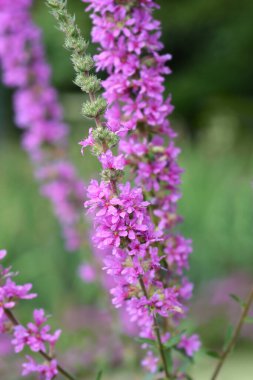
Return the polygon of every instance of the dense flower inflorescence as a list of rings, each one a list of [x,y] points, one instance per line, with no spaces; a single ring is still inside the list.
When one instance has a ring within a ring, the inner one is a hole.
[[[78,248],[81,242],[81,235],[79,229],[82,214],[81,209],[84,187],[82,181],[78,179],[75,169],[68,159],[67,154],[67,147],[68,127],[63,121],[62,111],[59,105],[56,92],[50,84],[50,69],[45,60],[40,30],[32,22],[30,11],[32,0],[18,0],[14,2],[6,0],[0,0],[0,63],[2,67],[2,74],[5,85],[15,88],[14,99],[14,105],[17,125],[24,130],[23,141],[23,146],[32,158],[35,168],[36,176],[40,183],[42,194],[51,200],[56,214],[62,226],[64,236],[66,240],[66,245],[69,250],[74,250]]]
[[[106,115],[108,125],[113,126],[113,130],[120,135],[120,151],[124,155],[126,165],[130,167],[135,185],[141,187],[145,199],[149,201],[149,214],[152,219],[154,230],[159,237],[157,247],[156,275],[152,275],[158,285],[157,274],[162,283],[167,285],[167,289],[177,289],[179,302],[184,304],[191,296],[192,286],[183,274],[184,270],[188,268],[188,259],[191,252],[191,241],[174,231],[174,227],[181,221],[181,217],[177,215],[177,203],[181,196],[179,188],[182,170],[177,163],[177,158],[180,152],[174,142],[176,135],[169,125],[168,117],[173,110],[170,96],[164,100],[164,75],[171,72],[166,63],[171,59],[171,55],[161,55],[160,51],[164,47],[160,41],[161,29],[160,22],[153,18],[153,10],[160,7],[153,1],[142,0],[138,1],[121,2],[114,0],[101,1],[97,0],[83,0],[93,12],[91,16],[93,23],[92,37],[94,42],[100,44],[100,52],[95,58],[97,70],[107,70],[108,78],[101,83],[105,91],[104,96],[109,106]],[[182,305],[180,319],[175,306],[176,313],[170,321],[176,326],[188,309]],[[186,354],[190,356],[199,348],[199,342],[197,337],[193,336],[196,342],[192,351],[185,348]],[[187,338],[183,336],[180,347],[186,347]],[[137,248],[136,257],[140,258],[143,251]],[[112,272],[113,263],[109,263],[107,271]],[[148,357],[142,364],[149,363],[151,357],[149,352]],[[129,268],[122,271],[132,274],[133,269]],[[113,261],[119,263],[122,254]],[[166,307],[162,316],[168,316]],[[134,266],[135,274],[140,274]],[[141,322],[142,330],[146,326]],[[165,303],[166,297],[160,303]],[[117,292],[118,297],[123,293]],[[194,341],[189,337],[189,342]]]
[[[11,342],[17,354],[27,346],[32,352],[38,352],[46,359],[43,363],[39,363],[29,356],[27,356],[27,362],[23,363],[22,375],[26,376],[33,372],[37,372],[42,380],[51,380],[55,378],[59,371],[61,372],[62,368],[58,366],[57,360],[53,359],[55,352],[55,345],[62,331],[58,330],[53,333],[50,332],[51,328],[47,323],[48,319],[43,309],[35,309],[33,315],[34,321],[29,323],[25,326],[21,325],[13,314],[13,312],[19,300],[29,300],[35,298],[36,294],[30,292],[32,288],[31,284],[18,285],[12,280],[16,274],[11,271],[11,267],[6,268],[0,265],[0,334],[11,334],[13,338]],[[7,253],[5,250],[0,250],[0,261],[4,259]]]

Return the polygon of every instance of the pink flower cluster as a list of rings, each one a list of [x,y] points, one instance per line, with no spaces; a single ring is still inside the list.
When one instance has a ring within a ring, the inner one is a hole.
[[[188,259],[192,250],[190,241],[173,230],[182,219],[177,213],[177,203],[181,196],[179,188],[182,170],[176,162],[180,151],[175,145],[174,140],[177,134],[171,129],[168,118],[173,110],[170,97],[164,100],[164,75],[171,72],[166,63],[171,59],[170,55],[161,55],[162,43],[160,42],[161,30],[160,22],[153,18],[153,10],[159,6],[152,0],[121,2],[114,0],[83,0],[93,12],[91,16],[93,23],[92,37],[94,43],[99,43],[100,51],[95,58],[97,70],[107,70],[108,78],[102,82],[105,91],[104,95],[109,107],[106,114],[108,128],[120,136],[120,157],[124,157],[126,164],[130,169],[137,189],[131,190],[129,184],[121,187],[117,196],[111,194],[109,185],[93,183],[89,191],[89,196],[92,200],[85,204],[91,207],[97,206],[96,221],[99,225],[96,236],[96,241],[102,249],[107,246],[113,247],[112,255],[106,258],[105,270],[114,276],[119,284],[112,292],[116,306],[122,305],[123,301],[127,302],[131,318],[138,321],[141,329],[140,333],[142,337],[153,337],[151,320],[147,317],[148,309],[166,318],[171,312],[174,325],[178,324],[187,311],[185,303],[191,296],[192,286],[182,272],[188,268]],[[149,297],[139,295],[136,289],[137,279],[141,277],[142,277]],[[144,364],[151,362],[155,365],[156,361],[149,352]],[[127,203],[126,193],[131,197],[130,210]],[[138,193],[137,199],[132,195]],[[190,350],[184,349],[188,355]],[[192,351],[197,351],[197,345]]]
[[[155,245],[159,240],[159,235],[155,230],[148,213],[148,208],[149,203],[143,200],[142,190],[139,188],[132,189],[129,183],[119,185],[117,194],[113,193],[110,184],[103,181],[99,183],[93,180],[88,188],[87,195],[89,199],[85,204],[89,211],[95,213],[95,222],[97,226],[95,233],[94,241],[98,248],[111,252],[104,258],[105,268],[108,274],[112,275],[118,286],[112,290],[114,304],[119,308],[126,301],[129,306],[129,311],[133,318],[138,318],[139,310],[142,310],[146,316],[147,306],[152,307],[153,311],[161,315],[166,316],[173,311],[181,312],[180,304],[176,298],[180,295],[175,288],[167,289],[156,278],[157,271],[161,270],[161,262],[163,258],[158,253],[158,249]],[[141,277],[146,287],[152,294],[150,298],[145,295],[139,296],[142,292],[139,283]]]
[[[11,268],[4,268],[1,264],[0,269],[0,277],[1,281],[0,292],[0,331],[3,332],[4,328],[5,310],[13,309],[16,305],[16,302],[21,299],[31,299],[36,297],[36,294],[30,293],[32,286],[31,284],[18,285],[12,280],[13,274],[11,272]],[[4,259],[7,253],[5,250],[0,250],[0,260]]]
[[[30,322],[26,327],[20,325],[15,327],[14,328],[14,338],[11,343],[13,344],[17,353],[23,350],[23,349],[27,344],[33,352],[37,352],[41,351],[46,352],[46,343],[48,343],[50,348],[50,352],[53,352],[56,343],[60,335],[61,331],[57,330],[54,334],[50,334],[49,332],[51,328],[49,325],[45,325],[47,318],[43,309],[35,309],[33,315],[34,323]]]
[[[62,331],[58,330],[54,333],[50,333],[50,326],[46,324],[47,318],[43,309],[35,310],[33,314],[34,322],[28,323],[26,327],[19,324],[14,315],[13,310],[19,300],[36,298],[36,294],[30,292],[32,284],[17,285],[12,279],[15,274],[11,272],[11,268],[6,268],[0,265],[0,334],[12,333],[13,338],[11,342],[14,347],[15,352],[18,353],[24,349],[24,347],[29,347],[31,351],[43,353],[49,357],[55,352],[55,345]],[[37,363],[34,359],[27,355],[27,362],[23,363],[23,368],[22,375],[26,376],[33,372],[37,372],[42,380],[53,380],[58,373],[57,365],[57,360],[47,360],[44,364]],[[7,253],[5,250],[0,250],[0,260],[4,259]]]
[[[28,356],[27,357],[27,362],[23,364],[23,368],[22,375],[25,376],[29,375],[33,373],[38,373],[40,377],[40,379],[45,380],[50,380],[55,379],[58,373],[57,365],[57,361],[54,359],[49,362],[45,364],[38,364],[32,357]]]
[[[2,67],[4,84],[15,89],[14,98],[14,104],[17,126],[24,130],[23,141],[23,146],[30,156],[34,163],[36,176],[41,184],[41,191],[52,203],[56,214],[62,226],[64,236],[66,240],[66,245],[69,250],[74,250],[78,248],[81,242],[79,227],[82,217],[81,207],[83,196],[83,184],[78,178],[75,169],[68,159],[67,154],[67,146],[68,128],[63,121],[62,110],[59,105],[56,91],[52,87],[50,81],[50,69],[45,60],[40,30],[32,22],[30,11],[32,0],[18,0],[14,2],[6,0],[0,0],[0,63]]]

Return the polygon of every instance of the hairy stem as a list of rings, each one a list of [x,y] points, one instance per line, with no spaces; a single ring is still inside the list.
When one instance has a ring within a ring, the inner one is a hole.
[[[248,297],[245,302],[241,315],[236,326],[230,342],[225,350],[222,352],[218,363],[211,378],[211,380],[216,380],[227,358],[231,352],[237,341],[244,323],[247,316],[249,312],[251,306],[253,302],[253,286]]]
[[[7,309],[5,309],[5,314],[14,326],[18,326],[21,325],[20,323],[11,310]],[[62,367],[59,365],[57,365],[57,368],[60,374],[61,373],[66,379],[71,380],[75,380],[75,378],[70,374]],[[48,361],[50,361],[54,358],[51,357],[45,352],[41,350],[40,349],[39,353],[42,357]]]

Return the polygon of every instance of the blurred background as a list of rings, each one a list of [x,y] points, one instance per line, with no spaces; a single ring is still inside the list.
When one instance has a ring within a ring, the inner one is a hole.
[[[180,228],[186,236],[193,239],[194,253],[191,260],[190,278],[195,283],[195,295],[191,309],[191,328],[199,332],[205,345],[210,348],[220,347],[228,323],[235,321],[240,311],[229,297],[229,292],[245,296],[253,279],[253,151],[252,147],[253,135],[253,2],[249,0],[234,1],[222,0],[169,0],[160,0],[161,10],[155,15],[162,21],[165,50],[173,55],[172,67],[173,75],[167,78],[167,92],[173,94],[173,102],[176,107],[172,120],[174,128],[179,134],[178,144],[182,149],[180,160],[185,172],[183,179],[183,198],[180,203],[180,213],[186,219]],[[94,373],[94,360],[99,362],[95,369],[103,367],[110,379],[128,379],[131,371],[132,378],[143,379],[145,374],[138,374],[134,344],[124,335],[120,340],[116,332],[109,329],[111,314],[105,311],[106,305],[102,291],[97,284],[84,284],[76,273],[80,261],[89,260],[90,251],[71,254],[65,252],[58,224],[53,216],[48,201],[39,195],[38,186],[33,178],[31,164],[20,146],[21,133],[14,125],[10,90],[4,88],[0,85],[0,245],[8,249],[12,266],[20,271],[22,280],[33,282],[39,297],[35,304],[53,314],[52,322],[66,330],[61,349],[65,352],[73,343],[77,348],[64,357],[70,362],[85,366],[88,374]],[[34,8],[34,19],[42,27],[48,59],[53,69],[53,83],[59,90],[67,121],[71,126],[71,155],[82,176],[87,182],[97,165],[88,153],[82,158],[77,144],[87,132],[87,127],[80,114],[82,95],[72,82],[73,73],[68,54],[62,47],[64,37],[55,29],[54,22],[43,2],[36,0]],[[221,376],[221,380],[252,380],[253,367],[252,360],[253,326],[245,327],[239,347],[231,357]],[[77,16],[77,20],[86,37],[90,36],[90,21],[80,0],[69,0],[69,6]],[[194,380],[206,380],[215,362],[200,354],[200,361],[194,372]],[[32,305],[21,307],[20,312],[25,318]],[[18,380],[18,369],[15,375],[5,375],[4,380]],[[0,374],[7,362],[0,360]],[[124,354],[122,342],[127,342]]]

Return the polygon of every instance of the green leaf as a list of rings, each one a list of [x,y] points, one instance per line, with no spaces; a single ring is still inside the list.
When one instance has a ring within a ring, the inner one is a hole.
[[[227,328],[226,332],[225,337],[223,348],[223,350],[227,350],[226,349],[231,341],[233,335],[234,329],[235,328],[231,325],[230,324]]]
[[[96,380],[101,380],[102,378],[103,372],[104,371],[100,370],[97,375]]]
[[[173,372],[173,361],[171,351],[168,351],[168,349],[165,353],[166,361],[169,372]]]
[[[246,306],[245,305],[245,303],[243,299],[242,299],[238,296],[234,294],[231,294],[229,295],[231,299],[232,299],[236,302],[242,307]]]
[[[247,323],[252,324],[253,322],[253,317],[248,317],[246,318],[245,319],[245,323]]]
[[[153,339],[143,338],[138,338],[135,340],[139,343],[144,344],[150,344],[148,345],[154,346],[156,345],[156,341],[152,340]]]
[[[210,350],[208,350],[207,352],[206,350],[206,355],[207,355],[214,358],[219,359],[220,359],[220,354],[218,352]]]
[[[194,363],[194,357],[189,357],[185,351],[186,350],[176,347],[173,348],[173,349],[181,354],[185,359],[192,364]]]
[[[164,344],[164,346],[166,349],[170,349],[177,345],[180,342],[181,338],[181,334],[177,335],[169,339],[169,341]]]

